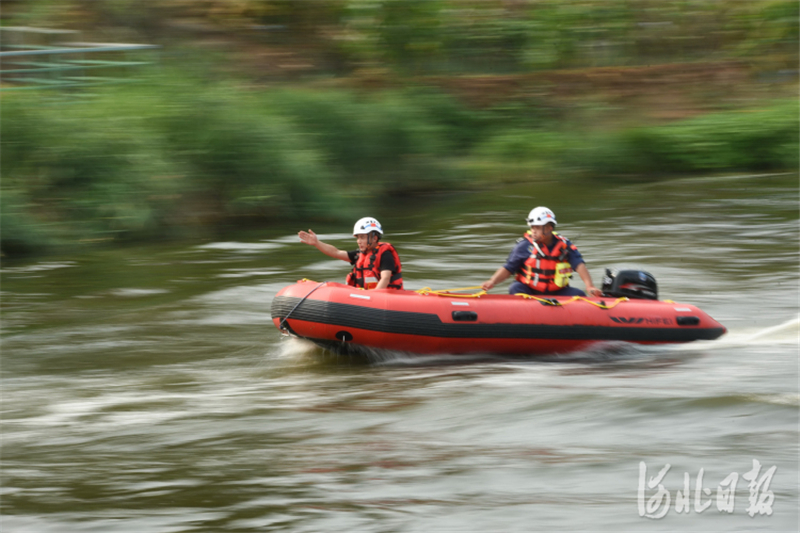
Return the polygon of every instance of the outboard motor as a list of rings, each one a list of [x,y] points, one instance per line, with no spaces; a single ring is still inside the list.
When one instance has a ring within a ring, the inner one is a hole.
[[[621,297],[625,297],[633,299],[645,299],[658,300],[657,282],[651,274],[638,270],[613,270],[607,269],[602,281],[602,291],[606,296]]]

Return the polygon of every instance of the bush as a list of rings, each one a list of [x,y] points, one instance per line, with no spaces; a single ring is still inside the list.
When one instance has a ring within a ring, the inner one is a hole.
[[[4,99],[0,135],[3,158],[2,200],[2,251],[9,254],[33,251],[49,244],[81,241],[151,239],[193,228],[271,221],[278,217],[300,220],[348,216],[353,203],[394,199],[397,194],[465,187],[464,168],[479,170],[490,179],[517,180],[543,174],[556,175],[577,172],[594,176],[653,176],[680,173],[798,169],[798,104],[794,101],[777,103],[765,109],[711,114],[666,125],[631,128],[616,132],[585,133],[585,124],[545,118],[540,106],[512,102],[507,106],[477,111],[434,89],[412,88],[368,93],[315,88],[251,91],[190,76],[161,74],[142,85],[97,89],[93,98],[49,106],[39,95],[18,93]]]
[[[452,146],[442,134],[442,128],[427,114],[426,110],[399,92],[381,92],[367,95],[342,91],[294,90],[272,92],[267,95],[272,112],[281,114],[301,128],[320,152],[324,153],[332,171],[338,175],[336,179],[338,188],[378,196],[388,190],[428,188],[432,189],[446,187],[448,183],[430,179],[434,176],[442,176],[441,159],[450,155]]]
[[[176,97],[170,106],[155,118],[172,157],[187,169],[199,194],[214,197],[221,215],[262,215],[268,212],[291,217],[303,217],[325,211],[324,200],[335,196],[330,186],[332,172],[326,167],[325,154],[315,147],[311,137],[281,115],[266,108],[254,97],[233,89],[222,87],[200,93]]]
[[[798,150],[799,138],[798,104],[788,101],[763,110],[716,113],[661,126],[643,127],[623,131],[613,135],[598,136],[585,143],[583,147],[570,151],[570,160],[575,161],[584,172],[597,175],[663,174],[706,172],[796,170],[800,161]]]
[[[554,163],[560,160],[564,152],[568,147],[571,141],[560,133],[547,131],[538,131],[513,130],[502,132],[494,137],[490,137],[487,141],[476,148],[476,154],[480,157],[501,161],[516,162],[545,161]]]
[[[331,217],[344,212],[348,195],[371,200],[406,191],[438,189],[449,186],[459,175],[444,165],[452,144],[445,141],[442,127],[402,92],[384,92],[367,97],[343,91],[279,90],[251,93],[223,84],[212,84],[187,77],[157,77],[148,84],[102,89],[89,100],[47,106],[39,96],[18,94],[4,102],[2,128],[4,165],[3,192],[19,199],[5,214],[6,230],[19,236],[5,239],[5,250],[22,249],[12,242],[29,241],[34,248],[46,240],[126,240],[157,237],[188,227],[288,218]],[[52,239],[33,238],[40,233],[52,235]]]
[[[13,211],[28,226],[37,218],[43,223],[59,221],[62,230],[73,225],[76,238],[106,238],[147,236],[158,230],[168,200],[180,191],[183,185],[170,178],[181,174],[164,151],[156,135],[139,124],[119,119],[105,107],[28,105],[25,101],[15,98],[4,104],[4,119],[2,128],[4,163],[3,194],[29,198],[27,212]]]

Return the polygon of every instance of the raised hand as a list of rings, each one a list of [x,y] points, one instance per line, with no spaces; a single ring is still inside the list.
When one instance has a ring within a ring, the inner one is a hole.
[[[298,236],[303,243],[316,247],[319,241],[317,235],[310,229],[307,231],[309,232],[303,231],[298,232]]]

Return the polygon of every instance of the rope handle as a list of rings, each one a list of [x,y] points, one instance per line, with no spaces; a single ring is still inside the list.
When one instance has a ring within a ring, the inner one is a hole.
[[[489,293],[478,286],[472,286],[463,288],[443,289],[436,290],[428,287],[413,291],[421,295],[430,295],[461,298],[478,298]],[[555,301],[549,298],[543,298],[523,293],[518,293],[514,295],[527,299],[531,299],[546,305],[557,306],[562,306],[579,301],[583,301],[590,304],[606,310],[611,309],[623,302],[629,301],[629,298],[625,297],[618,298],[610,305],[593,301],[581,296],[574,296],[569,300],[562,302]],[[457,294],[458,292],[475,290],[482,289],[477,292],[470,294]],[[305,278],[300,281],[307,282],[311,282],[312,280]],[[291,312],[284,318],[284,322],[292,312]],[[320,286],[316,286],[311,292],[313,292]],[[312,293],[309,293],[303,300],[308,297]]]
[[[462,298],[478,298],[488,293],[480,287],[482,286],[474,286],[471,287],[435,290],[427,287],[414,291],[415,292],[422,295],[429,295],[444,296]],[[477,289],[482,289],[474,294],[457,294],[454,292],[463,291],[474,290]]]
[[[625,297],[618,298],[610,305],[606,305],[602,303],[595,302],[584,297],[578,296],[574,296],[569,300],[562,302],[555,301],[547,298],[541,298],[523,293],[518,293],[514,296],[519,296],[525,299],[530,299],[538,301],[546,305],[557,306],[563,306],[578,301],[582,301],[596,306],[602,309],[612,309],[622,302],[629,301],[629,298]]]
[[[463,298],[479,298],[488,293],[480,287],[482,286],[474,286],[470,287],[434,290],[429,287],[425,287],[414,292],[423,295],[430,295]],[[598,307],[602,309],[612,309],[621,303],[630,300],[625,297],[618,298],[610,305],[593,301],[581,296],[574,296],[569,300],[562,302],[554,301],[548,298],[543,298],[523,293],[518,293],[514,296],[519,296],[525,299],[531,299],[547,305],[556,306],[563,306],[578,301],[582,301]],[[464,291],[475,290],[482,289],[474,294],[456,294],[457,292]]]

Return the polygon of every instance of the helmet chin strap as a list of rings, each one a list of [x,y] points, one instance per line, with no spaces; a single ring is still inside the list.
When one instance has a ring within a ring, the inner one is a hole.
[[[550,236],[546,235],[545,230],[544,232],[544,227],[543,225],[543,230],[539,232],[539,237],[534,241],[537,243],[547,244],[548,240],[549,240],[548,237],[552,236],[553,232],[551,230]]]
[[[372,248],[373,246],[373,242],[377,242],[377,237],[375,236],[375,232],[369,232],[367,235],[367,248],[368,250]]]

